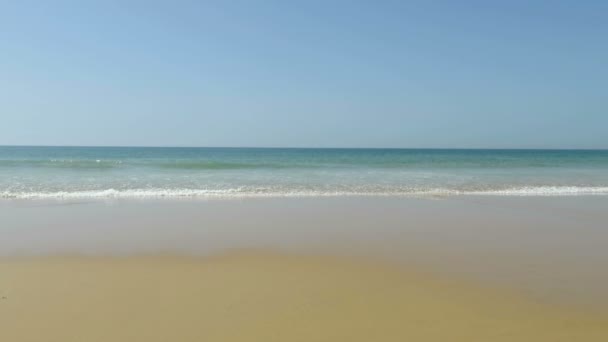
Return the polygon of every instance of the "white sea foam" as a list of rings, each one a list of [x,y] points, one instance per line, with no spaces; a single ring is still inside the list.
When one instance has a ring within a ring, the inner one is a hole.
[[[465,192],[465,194],[478,195],[518,196],[562,196],[585,195],[608,195],[608,187],[590,187],[568,186],[532,186],[528,187],[522,187],[497,190],[477,191]]]
[[[442,188],[387,191],[337,191],[315,190],[306,191],[298,190],[282,190],[282,191],[263,189],[232,188],[228,189],[136,189],[118,190],[114,189],[75,191],[35,192],[21,191],[23,192],[8,191],[0,192],[0,198],[9,199],[124,199],[132,198],[136,199],[155,198],[239,198],[272,197],[323,197],[356,196],[427,196],[431,197],[440,196],[460,196],[464,195],[487,196],[570,196],[593,195],[608,195],[608,187],[551,186],[529,186],[500,189],[478,190],[473,191]]]

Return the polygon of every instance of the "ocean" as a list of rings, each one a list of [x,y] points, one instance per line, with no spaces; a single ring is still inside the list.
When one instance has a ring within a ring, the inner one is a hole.
[[[0,198],[8,199],[149,198],[197,198],[315,196],[456,196],[461,195],[542,196],[608,195],[608,150],[494,150],[472,149],[336,149],[280,148],[179,148],[145,147],[30,147],[0,146]]]

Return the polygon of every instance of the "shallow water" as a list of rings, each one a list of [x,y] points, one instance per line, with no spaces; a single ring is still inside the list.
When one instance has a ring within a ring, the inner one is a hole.
[[[228,197],[378,195],[420,196],[480,195],[608,195],[608,150],[452,150],[418,149],[275,149],[253,148],[145,148],[123,147],[0,147],[0,198],[70,198],[74,199],[100,198]]]

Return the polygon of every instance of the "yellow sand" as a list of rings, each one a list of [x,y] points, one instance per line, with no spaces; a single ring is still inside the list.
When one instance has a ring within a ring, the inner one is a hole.
[[[258,253],[239,253],[211,258],[177,257],[169,256],[117,258],[55,257],[50,258],[4,259],[0,264],[0,341],[14,342],[25,341],[48,342],[187,341],[480,341],[608,341],[608,321],[605,317],[539,305],[517,297],[434,279],[428,276],[374,263],[323,257],[290,256]]]

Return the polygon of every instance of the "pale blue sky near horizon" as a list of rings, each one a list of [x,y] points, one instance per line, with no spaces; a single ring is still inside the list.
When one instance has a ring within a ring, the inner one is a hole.
[[[608,148],[608,1],[159,1],[0,1],[0,145],[200,146],[474,148]]]

